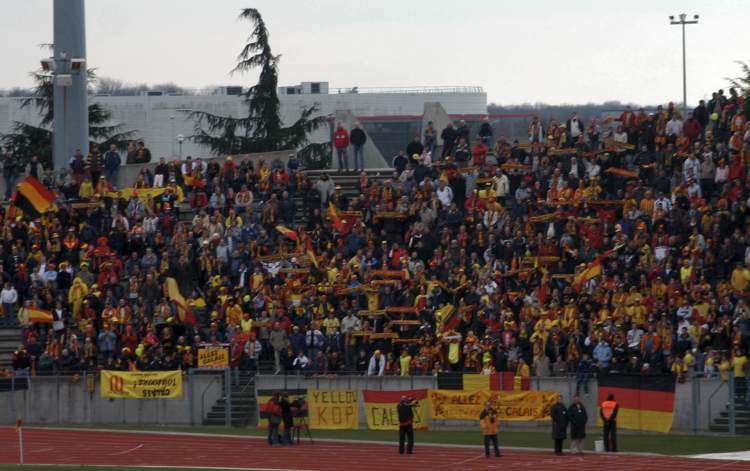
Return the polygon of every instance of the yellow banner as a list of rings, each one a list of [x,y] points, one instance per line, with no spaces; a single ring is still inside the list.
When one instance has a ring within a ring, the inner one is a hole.
[[[455,390],[429,390],[430,413],[433,419],[440,420],[477,420],[488,399],[492,401],[493,407],[500,420],[513,421],[525,421],[548,420],[551,407],[556,403],[559,393],[546,391],[477,391]]]
[[[198,351],[197,363],[199,368],[212,368],[223,369],[229,367],[229,354],[228,349],[221,347],[210,347],[208,348],[199,348]]]
[[[358,429],[359,425],[359,410],[358,391],[354,390],[329,390],[309,389],[307,398],[309,410],[309,426],[314,429]]]
[[[379,391],[363,390],[362,392],[365,405],[365,410],[368,428],[372,430],[399,430],[399,422],[397,408],[401,397],[405,395],[412,397],[417,401],[417,406],[413,407],[413,428],[423,430],[428,429],[428,421],[429,407],[427,399],[427,390],[422,389],[413,391]]]
[[[101,396],[109,398],[121,398],[154,399],[180,397],[182,393],[182,372],[178,370],[174,371],[152,372],[126,372],[103,370],[101,374]]]

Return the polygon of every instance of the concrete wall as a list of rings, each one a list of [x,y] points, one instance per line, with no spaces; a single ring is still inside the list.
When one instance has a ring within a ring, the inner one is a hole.
[[[183,379],[183,394],[181,398],[165,399],[109,399],[101,397],[98,380],[93,393],[89,392],[84,377],[74,383],[71,377],[38,377],[32,378],[29,390],[4,393],[0,393],[0,425],[12,425],[19,416],[28,424],[126,424],[130,425],[151,424],[200,424],[202,417],[223,396],[221,379],[223,372],[215,375],[186,375]]]
[[[222,373],[207,375],[187,375],[184,379],[184,393],[181,398],[156,400],[114,399],[101,398],[98,383],[93,394],[89,393],[84,379],[74,383],[70,377],[32,377],[30,390],[0,393],[0,425],[12,425],[19,416],[31,424],[198,424],[215,403],[222,397]],[[677,385],[672,431],[686,432],[707,431],[712,421],[724,410],[728,397],[727,387],[719,380],[696,379],[694,385],[691,381]],[[306,378],[302,376],[257,376],[257,389],[314,389],[391,390],[432,389],[437,387],[436,377],[371,377],[347,376],[328,378]],[[533,378],[531,390],[559,391],[566,405],[575,392],[575,378]],[[589,412],[592,428],[598,412],[596,379],[591,379],[589,386],[589,395],[580,398]],[[547,422],[505,422],[502,427],[509,429],[532,429],[549,427]],[[433,421],[433,427],[476,427],[474,421]],[[364,404],[360,401],[360,427],[366,427]],[[694,422],[694,400],[698,405],[698,416]]]
[[[368,138],[363,148],[363,154],[364,166],[367,168],[386,168],[388,165],[383,156],[369,135],[368,136],[365,129],[362,125],[361,128],[366,134]],[[346,130],[351,130],[357,122],[356,116],[349,110],[337,110],[335,114],[335,119],[336,123],[341,123]],[[347,149],[349,169],[354,169],[354,154],[353,147]],[[338,157],[335,149],[333,149],[332,164],[331,168],[338,169]]]
[[[207,95],[203,96],[91,96],[88,101],[102,103],[112,114],[111,123],[122,123],[125,130],[136,130],[138,137],[144,140],[156,159],[160,157],[175,158],[179,156],[179,146],[176,140],[176,135],[191,136],[194,131],[194,123],[183,110],[199,110],[226,116],[240,117],[248,113],[242,97],[234,96]],[[369,116],[422,115],[425,102],[440,102],[449,114],[486,114],[486,93],[343,93],[337,94],[303,95],[280,95],[281,116],[285,124],[291,124],[299,117],[302,108],[317,104],[319,115],[330,116],[338,110],[351,110],[356,117]],[[40,121],[34,107],[20,108],[21,99],[0,97],[0,134],[10,133],[14,120],[36,125]],[[207,149],[185,140],[182,146],[182,156],[208,156]],[[311,136],[311,142],[328,142],[330,138],[329,126],[323,126]]]
[[[725,408],[728,396],[727,386],[717,379],[695,379],[696,386],[690,381],[676,386],[672,431],[684,432],[701,431],[708,431],[710,424]],[[306,388],[327,389],[346,389],[361,390],[365,389],[388,390],[433,389],[437,387],[437,379],[431,376],[423,377],[360,377],[356,376],[336,378],[306,378],[302,376],[258,376],[258,389],[302,389]],[[564,403],[569,404],[576,391],[576,382],[574,377],[532,378],[531,389],[541,391],[558,391],[561,395]],[[589,413],[591,427],[595,426],[598,411],[597,380],[592,378],[589,383],[589,395],[581,394],[580,398]],[[549,429],[549,422],[537,422],[504,422],[502,426],[506,429]],[[476,427],[476,421],[451,421],[432,421],[432,427],[437,428],[462,427]],[[363,401],[360,401],[360,427],[366,427]],[[698,417],[694,422],[694,399],[698,405]],[[718,389],[717,393],[710,397]]]

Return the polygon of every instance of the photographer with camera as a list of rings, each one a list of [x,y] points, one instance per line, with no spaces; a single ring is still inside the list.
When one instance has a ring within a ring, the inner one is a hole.
[[[495,410],[493,409],[491,400],[488,400],[479,417],[484,437],[485,456],[490,457],[490,442],[493,446],[495,457],[501,457],[502,455],[499,450],[498,439],[497,435],[499,430],[499,421],[497,418]]]
[[[281,396],[281,400],[279,404],[281,411],[282,422],[284,426],[283,433],[283,437],[281,441],[281,445],[293,445],[292,431],[294,427],[293,406],[289,399],[288,395],[285,391]]]
[[[268,444],[271,446],[278,443],[282,443],[279,434],[279,428],[282,421],[282,410],[280,404],[280,394],[276,391],[266,405],[266,411],[268,415]]]
[[[413,409],[419,403],[412,397],[402,396],[397,408],[399,423],[399,453],[403,455],[405,442],[407,440],[406,451],[408,455],[413,453],[414,440],[413,425],[414,414]]]

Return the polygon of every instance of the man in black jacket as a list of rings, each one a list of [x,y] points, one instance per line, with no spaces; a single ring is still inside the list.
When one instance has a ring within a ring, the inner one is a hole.
[[[407,454],[412,454],[414,444],[413,421],[414,416],[413,409],[417,404],[414,399],[403,395],[397,407],[399,423],[399,453],[403,455],[404,451],[405,440],[407,442],[406,447]]]
[[[407,145],[406,150],[407,157],[411,159],[415,156],[413,155],[421,156],[424,150],[424,147],[422,143],[419,135],[416,135],[412,141]]]
[[[557,404],[553,405],[550,411],[550,415],[552,424],[552,437],[554,441],[554,450],[556,455],[562,455],[563,453],[562,449],[563,443],[567,436],[567,430],[569,418],[568,417],[568,410],[561,401],[560,397],[558,396]]]
[[[584,444],[584,440],[586,436],[586,426],[588,419],[587,412],[580,400],[578,395],[574,395],[573,401],[568,410],[568,415],[570,423],[571,433],[571,452],[574,453],[579,454],[583,453]]]
[[[443,142],[442,158],[445,159],[445,157],[453,154],[454,147],[457,140],[458,135],[456,131],[453,126],[453,122],[448,122],[447,126],[442,130],[441,134],[441,138]]]
[[[293,445],[293,441],[291,433],[294,426],[294,423],[292,409],[292,405],[288,398],[288,394],[284,392],[281,397],[279,405],[281,409],[281,416],[284,427],[283,432],[283,437],[281,444]]]
[[[364,170],[363,148],[367,140],[367,136],[358,123],[356,123],[350,133],[350,143],[352,144],[354,152],[354,171],[360,171]]]

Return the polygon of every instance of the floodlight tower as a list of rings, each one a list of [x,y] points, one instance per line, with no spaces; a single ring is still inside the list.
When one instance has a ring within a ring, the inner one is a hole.
[[[677,21],[674,16],[669,16],[671,26],[672,25],[681,25],[682,31],[682,51],[683,73],[683,119],[687,118],[686,70],[686,49],[685,30],[685,26],[691,24],[697,24],[699,19],[699,15],[693,15],[693,20],[687,20],[687,15],[683,13],[678,16]]]
[[[54,0],[54,34],[53,57],[42,60],[42,68],[51,74],[53,82],[53,102],[54,106],[53,127],[53,161],[55,170],[66,168],[70,159],[79,148],[85,156],[89,148],[86,53],[84,0]]]

